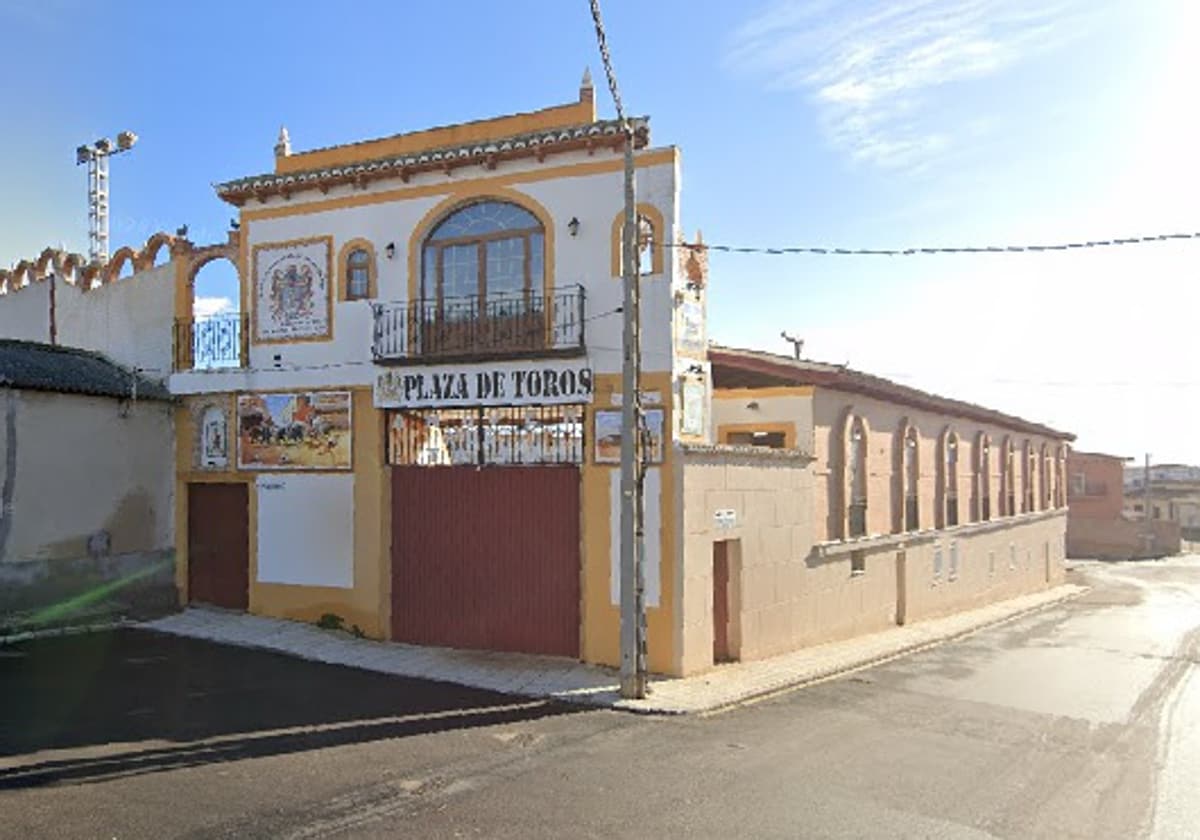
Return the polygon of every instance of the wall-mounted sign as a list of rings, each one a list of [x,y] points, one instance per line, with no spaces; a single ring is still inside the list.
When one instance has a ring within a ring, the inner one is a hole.
[[[595,422],[595,463],[620,463],[622,432],[622,412],[615,410],[598,410],[594,412]],[[663,435],[664,413],[662,408],[656,409],[644,409],[642,413],[643,423],[644,463],[661,463],[663,459]]]
[[[253,253],[253,341],[266,343],[330,338],[331,334],[331,290],[330,279],[331,243],[329,237],[256,246]]]
[[[384,370],[377,374],[374,390],[374,405],[380,408],[456,407],[513,405],[541,405],[591,402],[593,390],[593,371],[585,364],[533,363],[462,367],[446,366]]]
[[[238,465],[240,469],[285,470],[347,470],[351,468],[352,444],[350,392],[328,392],[245,394],[238,395]]]
[[[734,528],[737,522],[737,515],[735,509],[719,509],[714,512],[714,526],[719,530],[728,530]]]

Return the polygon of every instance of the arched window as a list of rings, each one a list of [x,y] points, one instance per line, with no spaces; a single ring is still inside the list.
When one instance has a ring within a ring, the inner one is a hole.
[[[903,452],[903,478],[904,530],[909,531],[919,531],[919,436],[916,428],[909,426],[905,433]]]
[[[343,244],[339,253],[338,282],[338,296],[340,300],[348,301],[357,300],[368,300],[376,297],[376,261],[374,247],[368,240],[359,238],[350,240]]]
[[[542,223],[531,211],[508,201],[484,200],[461,207],[440,221],[431,231],[423,244],[418,325],[422,353],[450,355],[483,350],[514,349],[537,350],[546,339],[544,280],[545,260],[545,232]]]
[[[944,521],[945,527],[953,527],[958,525],[959,519],[958,496],[958,439],[955,432],[951,431],[946,434],[944,449],[944,467],[943,471],[944,483]]]
[[[1040,475],[1040,510],[1047,510],[1051,507],[1053,475],[1050,454],[1047,446],[1044,442],[1041,447],[1041,453],[1040,462],[1041,466]]]
[[[473,318],[488,296],[523,298],[530,293],[538,293],[542,289],[545,250],[543,225],[531,212],[511,202],[487,200],[467,205],[453,212],[434,227],[424,243],[421,298],[454,308],[461,313],[469,312]]]
[[[977,438],[975,471],[977,503],[976,508],[977,520],[987,522],[991,517],[991,494],[990,467],[991,463],[990,438],[984,433],[980,433]]]
[[[1001,516],[1012,516],[1016,514],[1015,499],[1015,458],[1011,438],[1005,437],[1002,446],[1002,480],[1001,495],[1003,507]]]
[[[664,269],[664,222],[662,214],[655,206],[645,203],[639,203],[636,208],[638,232],[637,242],[639,274],[644,276],[661,273]],[[623,250],[624,212],[614,218],[612,229],[612,275],[617,278],[623,275],[622,254]]]
[[[867,437],[865,425],[861,417],[854,417],[851,425],[847,445],[847,484],[849,504],[847,508],[848,536],[852,538],[865,536],[867,532],[867,480],[866,469]]]
[[[1055,465],[1055,496],[1054,500],[1056,509],[1066,507],[1066,473],[1068,454],[1068,447],[1064,444],[1059,447],[1058,454]]]
[[[369,298],[370,292],[369,253],[364,249],[359,248],[351,251],[347,258],[346,272],[347,276],[346,299],[353,300]]]
[[[1037,467],[1037,458],[1030,441],[1026,440],[1024,444],[1024,466],[1022,478],[1024,501],[1023,511],[1028,513],[1035,511],[1035,491],[1034,486]]]

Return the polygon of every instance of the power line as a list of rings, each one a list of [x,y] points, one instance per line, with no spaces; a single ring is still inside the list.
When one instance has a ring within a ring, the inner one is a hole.
[[[802,246],[772,247],[680,242],[662,244],[669,248],[705,249],[711,251],[740,254],[854,256],[909,256],[955,254],[990,254],[1060,252],[1150,244],[1178,240],[1200,240],[1200,232],[1176,233],[1058,243],[1044,243],[1009,245],[975,246],[930,246],[899,248],[853,248]]]
[[[599,0],[590,0],[590,8],[595,30],[598,45],[610,92],[613,99],[616,112],[618,119],[628,127],[607,41],[607,37],[602,20]]]

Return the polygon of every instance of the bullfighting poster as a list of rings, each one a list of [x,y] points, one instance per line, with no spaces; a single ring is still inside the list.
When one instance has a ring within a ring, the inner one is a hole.
[[[345,391],[243,394],[238,396],[238,464],[240,469],[257,470],[348,470],[352,468],[351,394]]]

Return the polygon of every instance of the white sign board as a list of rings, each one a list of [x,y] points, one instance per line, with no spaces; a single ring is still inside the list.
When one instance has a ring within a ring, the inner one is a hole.
[[[353,476],[332,474],[275,474],[257,476],[257,578],[259,582],[321,587],[352,588],[354,584]]]
[[[461,407],[591,403],[594,384],[592,368],[584,362],[537,361],[487,365],[456,366],[452,365],[381,370],[376,376],[374,391],[374,406],[381,408]]]

